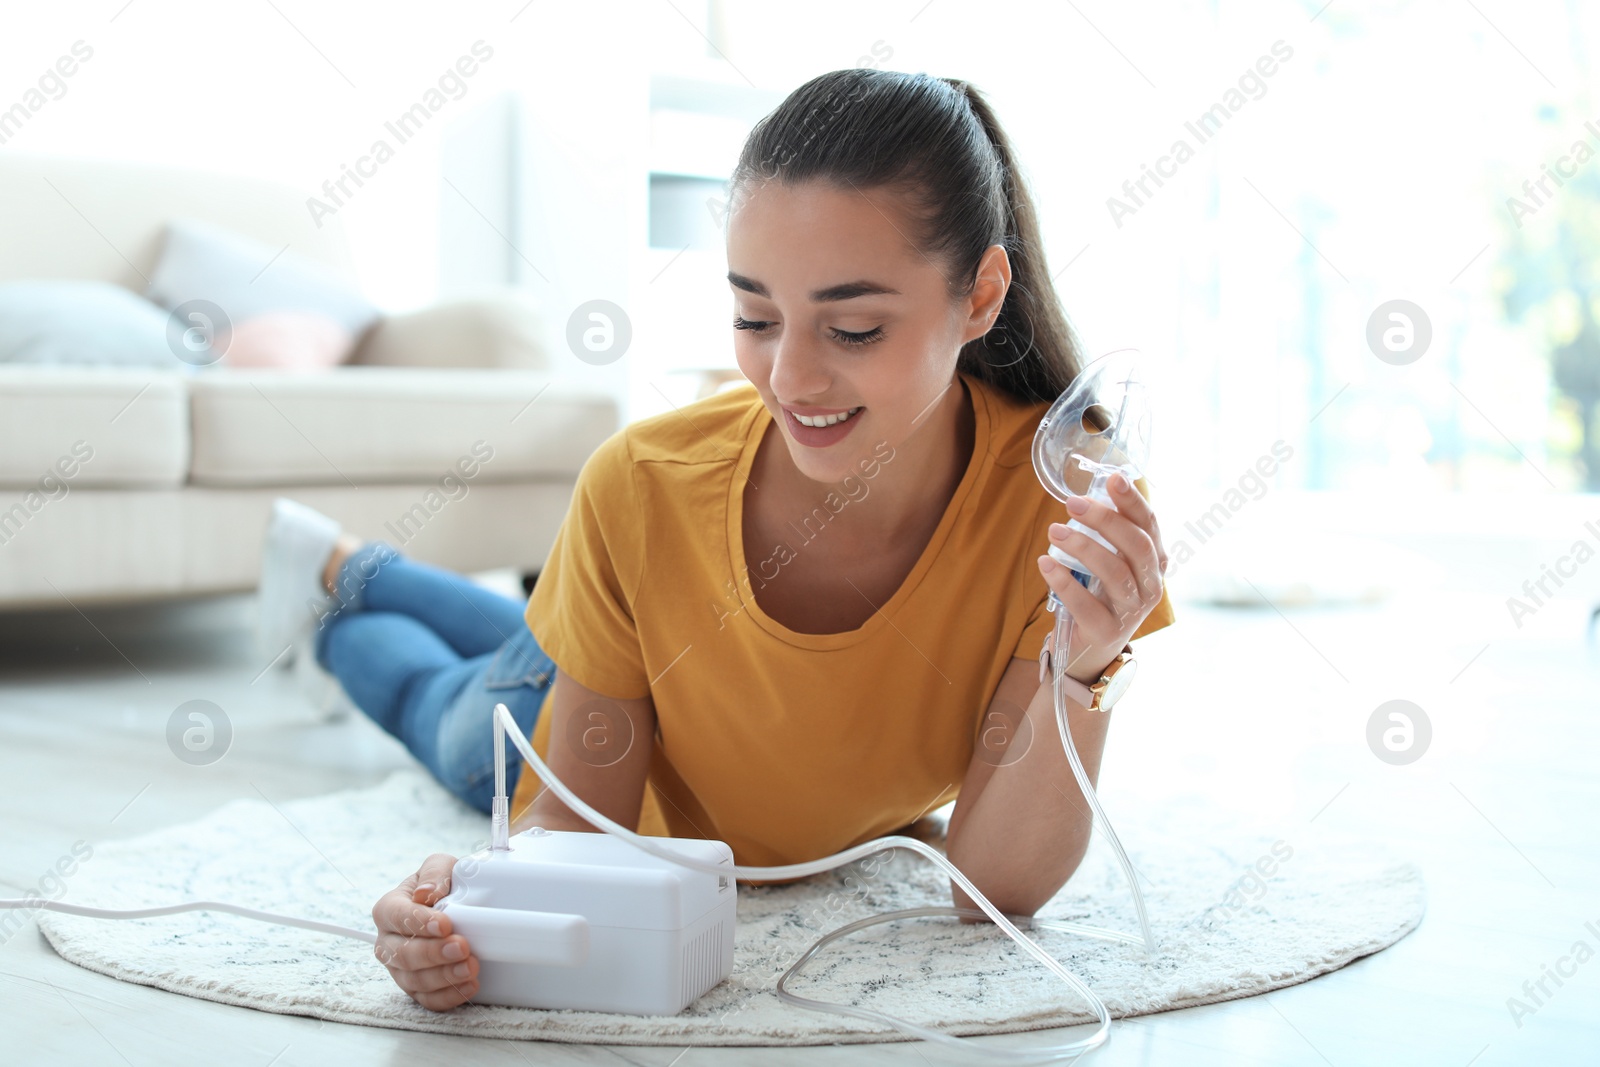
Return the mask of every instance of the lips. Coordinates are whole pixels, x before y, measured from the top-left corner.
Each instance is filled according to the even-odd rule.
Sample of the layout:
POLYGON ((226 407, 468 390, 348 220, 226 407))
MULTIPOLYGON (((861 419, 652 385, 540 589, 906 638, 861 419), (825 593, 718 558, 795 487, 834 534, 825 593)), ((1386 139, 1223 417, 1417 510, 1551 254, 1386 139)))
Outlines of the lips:
POLYGON ((845 421, 853 417, 863 409, 859 406, 832 412, 824 412, 819 410, 807 411, 801 411, 797 409, 785 409, 803 425, 809 425, 815 428, 822 428, 845 421))
POLYGON ((830 410, 817 408, 799 412, 791 408, 783 408, 785 422, 791 436, 797 443, 811 447, 823 448, 833 445, 851 433, 861 418, 865 406, 830 410), (803 417, 811 420, 835 418, 831 424, 809 426, 799 420, 803 417))

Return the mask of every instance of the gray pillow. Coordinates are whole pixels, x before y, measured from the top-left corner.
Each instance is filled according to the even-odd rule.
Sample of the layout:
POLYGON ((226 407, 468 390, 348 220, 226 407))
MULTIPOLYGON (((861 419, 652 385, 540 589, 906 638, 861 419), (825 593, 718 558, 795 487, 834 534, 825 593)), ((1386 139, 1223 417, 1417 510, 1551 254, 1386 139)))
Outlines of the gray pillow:
POLYGON ((170 348, 167 337, 168 314, 144 298, 117 285, 101 281, 40 280, 0 283, 0 363, 155 365, 181 370, 183 366, 170 348))
POLYGON ((286 311, 311 312, 329 316, 357 337, 378 317, 379 311, 354 288, 321 265, 300 256, 196 219, 176 219, 167 224, 163 250, 144 295, 170 311, 192 300, 204 300, 220 308, 227 321, 214 324, 219 331, 262 313, 286 311))

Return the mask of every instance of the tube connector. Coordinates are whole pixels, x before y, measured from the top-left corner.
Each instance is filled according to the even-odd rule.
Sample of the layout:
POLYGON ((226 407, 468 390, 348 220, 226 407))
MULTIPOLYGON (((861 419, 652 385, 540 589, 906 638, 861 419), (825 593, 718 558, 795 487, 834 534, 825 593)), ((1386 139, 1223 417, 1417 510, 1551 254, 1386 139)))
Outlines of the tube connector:
POLYGON ((491 851, 509 852, 509 805, 506 788, 505 749, 505 726, 498 713, 498 709, 504 705, 497 705, 493 718, 493 744, 495 768, 495 795, 492 801, 491 816, 491 851))
POLYGON ((506 797, 502 795, 494 798, 492 802, 492 830, 491 851, 509 851, 509 830, 508 801, 506 797))

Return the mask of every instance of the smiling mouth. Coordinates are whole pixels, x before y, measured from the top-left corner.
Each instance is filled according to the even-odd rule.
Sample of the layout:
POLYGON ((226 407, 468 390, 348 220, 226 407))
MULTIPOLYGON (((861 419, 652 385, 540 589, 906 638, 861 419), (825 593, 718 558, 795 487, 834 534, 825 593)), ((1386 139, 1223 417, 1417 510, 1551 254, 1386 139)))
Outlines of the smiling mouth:
POLYGON ((864 409, 862 405, 832 414, 814 416, 798 414, 791 409, 785 409, 797 422, 808 427, 821 428, 839 423, 848 420, 864 409))

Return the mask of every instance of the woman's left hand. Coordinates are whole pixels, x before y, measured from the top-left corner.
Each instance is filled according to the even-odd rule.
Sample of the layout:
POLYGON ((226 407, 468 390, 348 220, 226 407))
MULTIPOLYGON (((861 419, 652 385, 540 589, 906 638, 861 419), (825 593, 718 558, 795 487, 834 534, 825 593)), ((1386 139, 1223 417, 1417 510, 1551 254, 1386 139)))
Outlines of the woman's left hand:
POLYGON ((1168 559, 1153 510, 1134 485, 1119 474, 1112 477, 1108 484, 1115 507, 1084 497, 1075 497, 1068 507, 1070 517, 1095 530, 1116 548, 1115 554, 1082 532, 1070 529, 1063 523, 1052 523, 1049 534, 1051 542, 1084 564, 1102 583, 1098 595, 1093 595, 1073 577, 1070 569, 1044 554, 1036 561, 1048 585, 1062 601, 1073 622, 1065 671, 1069 676, 1085 684, 1093 684, 1128 643, 1131 636, 1162 598, 1168 559), (1081 514, 1072 511, 1073 503, 1086 505, 1081 514))

